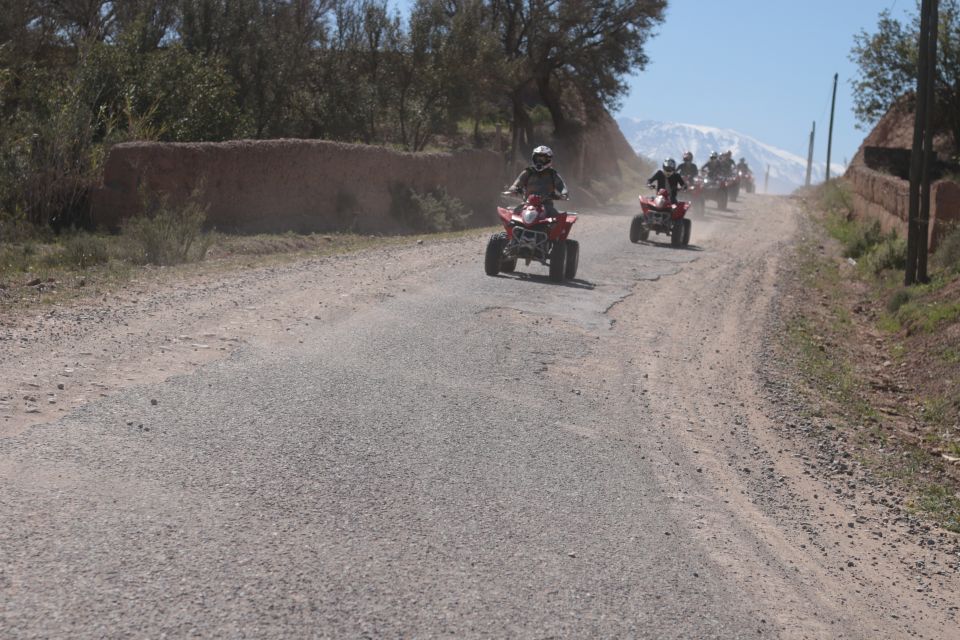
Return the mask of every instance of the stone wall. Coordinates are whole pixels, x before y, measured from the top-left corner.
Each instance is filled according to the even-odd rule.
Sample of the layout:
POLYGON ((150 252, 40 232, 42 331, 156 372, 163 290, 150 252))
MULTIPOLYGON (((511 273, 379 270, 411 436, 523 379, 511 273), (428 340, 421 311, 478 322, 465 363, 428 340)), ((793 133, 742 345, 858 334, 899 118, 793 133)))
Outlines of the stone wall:
POLYGON ((408 230, 392 212, 394 190, 408 188, 424 193, 442 187, 472 210, 474 224, 495 224, 499 190, 509 181, 500 156, 488 150, 430 154, 409 154, 378 147, 309 140, 272 140, 213 143, 131 143, 114 146, 106 159, 102 185, 93 191, 91 201, 94 224, 113 229, 141 209, 141 193, 167 193, 172 203, 184 202, 195 190, 207 209, 208 223, 221 230, 240 232, 302 232, 348 230, 366 233, 394 233, 408 230))

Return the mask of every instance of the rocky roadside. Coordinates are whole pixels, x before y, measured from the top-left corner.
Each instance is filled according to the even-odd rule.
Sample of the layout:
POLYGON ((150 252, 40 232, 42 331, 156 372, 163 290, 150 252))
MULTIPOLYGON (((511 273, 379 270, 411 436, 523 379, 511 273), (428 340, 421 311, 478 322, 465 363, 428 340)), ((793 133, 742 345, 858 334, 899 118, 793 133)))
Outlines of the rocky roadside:
MULTIPOLYGON (((774 517, 803 531, 810 546, 825 557, 847 554, 839 570, 856 571, 858 567, 877 567, 881 560, 894 560, 909 578, 909 585, 898 585, 896 577, 891 576, 891 586, 908 587, 935 608, 946 611, 950 618, 957 621, 960 605, 952 595, 960 573, 960 536, 917 508, 918 490, 895 476, 893 470, 908 453, 889 440, 863 438, 870 425, 859 424, 842 408, 831 402, 800 370, 795 346, 790 343, 788 323, 809 300, 797 259, 782 261, 779 277, 780 285, 766 322, 765 338, 761 347, 763 366, 756 372, 769 417, 778 437, 787 443, 779 453, 793 456, 810 482, 806 502, 784 490, 786 479, 775 474, 774 467, 761 464, 751 473, 759 503, 774 517), (855 554, 855 539, 869 538, 869 549, 880 549, 880 556, 855 554), (848 549, 843 548, 842 538, 852 541, 848 549), (883 460, 891 462, 890 472, 884 469, 883 460), (827 495, 815 487, 825 487, 827 495)), ((824 232, 809 218, 801 221, 803 237, 822 237, 824 232)), ((920 469, 918 473, 933 478, 937 461, 930 459, 930 471, 920 469)), ((892 618, 912 615, 909 610, 889 612, 892 618)))

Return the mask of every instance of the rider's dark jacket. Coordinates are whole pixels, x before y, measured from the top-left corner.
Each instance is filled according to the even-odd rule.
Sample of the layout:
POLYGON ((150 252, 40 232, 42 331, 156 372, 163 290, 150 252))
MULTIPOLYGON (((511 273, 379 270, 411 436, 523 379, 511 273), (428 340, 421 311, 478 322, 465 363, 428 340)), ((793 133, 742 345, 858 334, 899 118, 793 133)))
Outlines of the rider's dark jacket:
POLYGON ((674 172, 668 176, 662 170, 658 170, 648 181, 648 185, 652 187, 655 182, 658 191, 669 187, 671 202, 676 204, 677 198, 677 193, 680 187, 686 187, 686 184, 679 172, 674 172))
POLYGON ((699 173, 699 170, 696 164, 691 161, 683 161, 678 167, 677 171, 686 180, 696 177, 699 173))

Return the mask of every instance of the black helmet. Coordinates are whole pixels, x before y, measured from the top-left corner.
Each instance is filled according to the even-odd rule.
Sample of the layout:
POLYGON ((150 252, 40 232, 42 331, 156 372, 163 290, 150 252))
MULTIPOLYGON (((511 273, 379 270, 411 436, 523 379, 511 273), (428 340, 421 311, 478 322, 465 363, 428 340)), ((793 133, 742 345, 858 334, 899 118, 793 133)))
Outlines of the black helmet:
POLYGON ((676 161, 672 158, 667 158, 662 165, 662 169, 664 173, 668 176, 672 174, 676 171, 676 161))
POLYGON ((684 161, 687 162, 691 162, 693 159, 693 155, 691 151, 686 151, 682 156, 684 161))
POLYGON ((714 151, 710 154, 710 160, 717 160, 719 156, 718 152, 714 151))
POLYGON ((551 165, 553 156, 553 152, 549 147, 541 145, 535 148, 532 153, 532 164, 537 171, 541 171, 551 165))

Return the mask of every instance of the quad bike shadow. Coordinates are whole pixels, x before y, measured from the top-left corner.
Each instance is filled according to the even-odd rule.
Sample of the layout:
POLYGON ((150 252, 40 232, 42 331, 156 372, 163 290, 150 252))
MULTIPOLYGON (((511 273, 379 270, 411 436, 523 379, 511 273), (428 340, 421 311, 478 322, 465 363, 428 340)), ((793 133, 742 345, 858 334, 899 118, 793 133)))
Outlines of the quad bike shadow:
POLYGON ((512 273, 502 273, 496 277, 507 278, 520 282, 525 282, 537 284, 549 284, 583 290, 592 290, 596 288, 596 284, 589 281, 577 278, 568 279, 558 282, 554 280, 548 275, 526 272, 516 271, 512 273))

